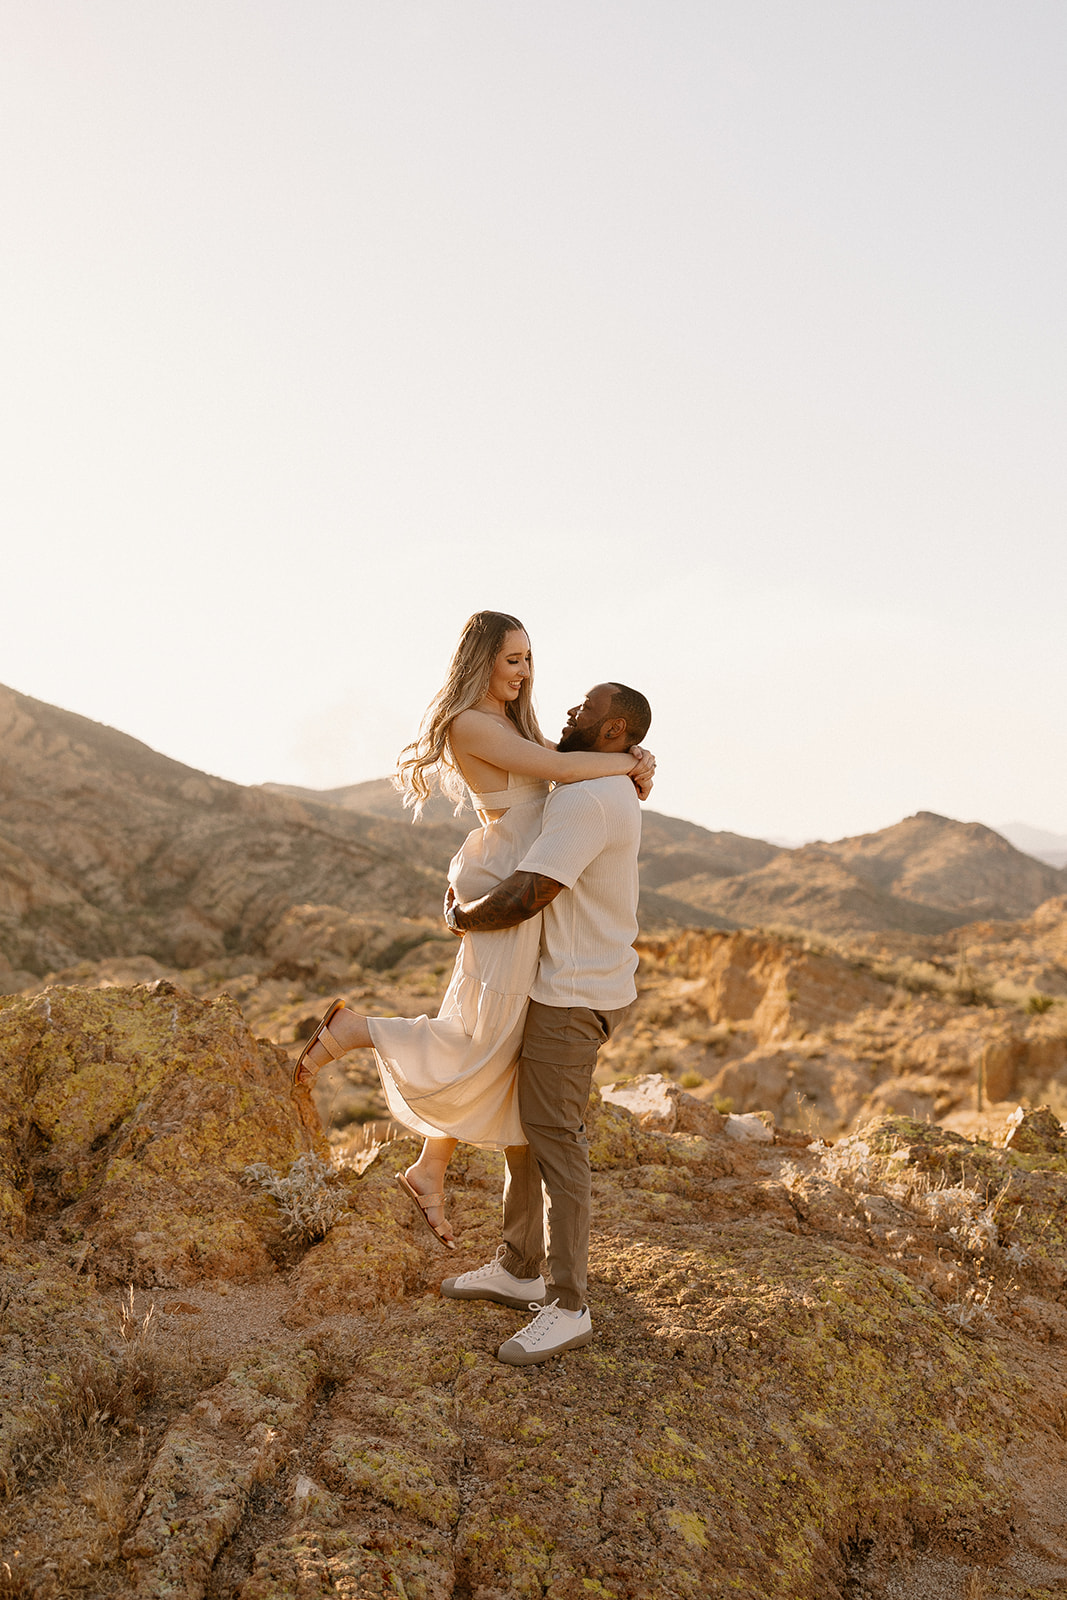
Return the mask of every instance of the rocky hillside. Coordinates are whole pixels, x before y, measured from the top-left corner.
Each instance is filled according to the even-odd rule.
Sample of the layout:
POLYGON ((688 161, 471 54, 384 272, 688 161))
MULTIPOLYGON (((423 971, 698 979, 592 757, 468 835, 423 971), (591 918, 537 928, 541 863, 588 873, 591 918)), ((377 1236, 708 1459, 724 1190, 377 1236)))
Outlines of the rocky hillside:
POLYGON ((1059 898, 1022 923, 972 925, 943 938, 824 942, 752 932, 693 932, 643 941, 638 1006, 601 1055, 600 1082, 660 1073, 721 1108, 735 1111, 770 1110, 783 1125, 834 1138, 888 1113, 933 1119, 959 1132, 989 1132, 1023 1099, 1052 1101, 1067 1114, 1067 898, 1059 898))
MULTIPOLYGON (((498 1242, 500 1158, 464 1150, 452 1165, 449 1200, 461 1248, 445 1260, 392 1179, 414 1152, 409 1141, 370 1151, 339 1141, 340 1168, 317 1166, 287 1105, 282 1053, 252 1036, 232 1001, 202 1002, 167 983, 96 991, 61 988, 0 1002, 0 1482, 0 1583, 10 1596, 196 1600, 307 1600, 326 1595, 424 1600, 934 1600, 1052 1600, 1067 1587, 1067 1383, 1058 1347, 1067 1334, 1067 1140, 1050 1112, 1017 1116, 988 1143, 894 1116, 831 1148, 775 1129, 772 1118, 729 1118, 664 1082, 651 1111, 595 1102, 589 1116, 594 1193, 590 1296, 595 1342, 542 1368, 503 1368, 493 1353, 523 1318, 496 1305, 441 1300, 439 1278, 485 1261, 498 1242)), ((706 952, 705 985, 725 994, 735 983, 722 945, 706 952)))
MULTIPOLYGON (((640 919, 643 927, 685 926, 732 927, 735 922, 697 904, 683 893, 676 897, 660 888, 670 880, 687 880, 695 874, 726 876, 756 868, 780 853, 776 846, 727 832, 713 832, 697 825, 660 814, 646 806, 643 810, 642 842, 639 861, 641 886, 640 919)), ((382 779, 330 790, 317 791, 276 784, 264 785, 266 791, 314 803, 325 803, 370 816, 395 819, 409 818, 391 781, 382 779)), ((450 802, 435 794, 422 815, 439 830, 442 869, 477 819, 466 805, 457 817, 450 802)))
POLYGON ((0 687, 0 987, 9 988, 80 959, 144 953, 182 968, 241 952, 262 954, 286 912, 297 904, 328 906, 351 916, 438 917, 441 897, 440 843, 432 827, 416 832, 402 824, 241 787, 186 767, 113 730, 0 687))

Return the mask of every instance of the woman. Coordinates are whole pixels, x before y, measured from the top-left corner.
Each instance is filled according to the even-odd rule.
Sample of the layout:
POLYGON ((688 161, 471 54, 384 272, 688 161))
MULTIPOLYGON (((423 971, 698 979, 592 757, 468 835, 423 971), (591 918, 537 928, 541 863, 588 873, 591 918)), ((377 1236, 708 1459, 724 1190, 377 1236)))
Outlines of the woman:
MULTIPOLYGON (((515 1072, 530 988, 537 968, 541 913, 507 931, 464 935, 438 1018, 368 1018, 335 1001, 303 1051, 293 1073, 293 1098, 305 1103, 318 1068, 356 1048, 374 1048, 390 1114, 425 1139, 419 1160, 397 1178, 443 1245, 454 1248, 452 1231, 444 1216, 444 1174, 458 1140, 497 1149, 526 1142, 519 1120, 515 1072)), ((478 899, 514 872, 539 832, 548 784, 627 774, 643 787, 655 763, 637 746, 631 754, 560 752, 543 740, 532 705, 533 664, 528 636, 515 616, 482 610, 467 621, 443 686, 426 712, 418 738, 401 753, 396 781, 417 818, 430 795, 432 777, 451 798, 462 801, 465 786, 481 821, 449 865, 449 881, 459 901, 478 899)))

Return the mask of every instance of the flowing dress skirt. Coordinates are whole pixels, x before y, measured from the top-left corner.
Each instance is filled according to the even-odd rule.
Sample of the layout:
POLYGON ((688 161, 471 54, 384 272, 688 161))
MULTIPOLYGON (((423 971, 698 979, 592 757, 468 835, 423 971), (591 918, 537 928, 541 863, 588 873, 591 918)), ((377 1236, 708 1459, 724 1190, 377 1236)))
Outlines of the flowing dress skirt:
MULTIPOLYGON (((526 1142, 518 1113, 516 1069, 530 993, 539 957, 541 913, 512 929, 465 934, 461 940, 450 982, 437 1018, 367 1018, 391 1117, 423 1138, 447 1135, 483 1148, 501 1149, 526 1142)), ((470 834, 449 866, 449 880, 460 900, 478 899, 512 874, 540 831, 546 786, 538 784, 528 798, 516 798, 502 816, 470 834)))

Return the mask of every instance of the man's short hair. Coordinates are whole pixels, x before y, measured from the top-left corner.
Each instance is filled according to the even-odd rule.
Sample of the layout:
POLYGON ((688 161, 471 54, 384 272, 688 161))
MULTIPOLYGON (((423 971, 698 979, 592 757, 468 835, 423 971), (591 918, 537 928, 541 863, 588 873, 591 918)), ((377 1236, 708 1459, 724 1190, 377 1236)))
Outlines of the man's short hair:
POLYGON ((611 680, 610 687, 614 690, 608 715, 612 717, 624 716, 626 720, 626 730, 631 744, 638 744, 643 740, 648 731, 652 718, 650 706, 644 695, 634 689, 611 680))

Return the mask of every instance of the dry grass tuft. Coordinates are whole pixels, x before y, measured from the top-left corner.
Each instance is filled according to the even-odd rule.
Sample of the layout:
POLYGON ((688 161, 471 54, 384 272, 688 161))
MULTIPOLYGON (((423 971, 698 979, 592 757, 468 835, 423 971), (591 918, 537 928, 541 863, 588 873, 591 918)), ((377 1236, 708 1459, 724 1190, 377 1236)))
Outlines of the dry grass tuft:
POLYGON ((74 1353, 53 1388, 43 1393, 19 1419, 28 1425, 12 1453, 5 1502, 0 1511, 0 1600, 31 1595, 34 1600, 63 1600, 75 1596, 112 1596, 126 1591, 120 1546, 155 1442, 173 1417, 221 1377, 221 1362, 192 1341, 176 1349, 160 1344, 155 1304, 137 1314, 132 1286, 119 1308, 116 1348, 74 1353))

